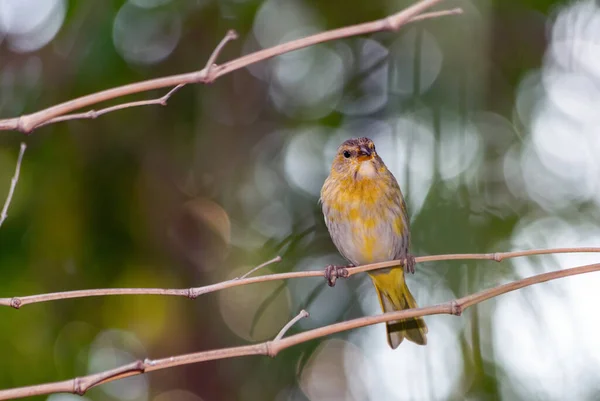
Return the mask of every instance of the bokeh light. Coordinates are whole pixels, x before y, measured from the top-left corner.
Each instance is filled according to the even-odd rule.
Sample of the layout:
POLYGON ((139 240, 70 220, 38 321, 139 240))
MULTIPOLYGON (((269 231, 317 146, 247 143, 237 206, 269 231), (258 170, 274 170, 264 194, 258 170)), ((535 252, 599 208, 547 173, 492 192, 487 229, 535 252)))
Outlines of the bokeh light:
POLYGON ((150 8, 146 6, 138 7, 138 3, 126 2, 121 8, 114 21, 113 32, 113 40, 115 47, 126 61, 135 64, 153 64, 161 61, 170 55, 179 41, 181 34, 181 16, 171 8, 150 8))
MULTIPOLYGON (((415 41, 417 38, 417 28, 409 28, 396 39, 390 47, 391 57, 391 81, 389 87, 390 90, 400 95, 411 96, 414 92, 414 83, 416 79, 415 62, 415 41)), ((438 77, 441 71, 443 62, 443 54, 434 35, 425 30, 421 30, 421 44, 419 50, 421 63, 419 72, 419 93, 423 93, 430 89, 438 77)))
MULTIPOLYGON (((355 39, 351 41, 354 52, 353 63, 348 63, 348 67, 353 74, 353 77, 361 77, 357 86, 343 96, 337 109, 346 115, 366 115, 379 111, 386 105, 388 98, 388 61, 389 51, 375 40, 365 39, 355 39)), ((346 56, 347 61, 350 58, 346 56)))
POLYGON ((159 394, 153 398, 153 401, 202 401, 202 398, 195 394, 191 392, 183 390, 176 389, 174 390, 170 390, 159 394))
POLYGON ((597 178, 600 173, 600 165, 595 157, 600 150, 600 143, 596 128, 599 122, 597 110, 598 89, 600 62, 598 58, 600 47, 595 43, 600 27, 600 11, 593 1, 579 1, 558 11, 551 33, 551 40, 539 78, 534 75, 530 76, 520 88, 517 110, 522 119, 531 116, 531 136, 526 138, 521 159, 523 177, 528 195, 547 210, 560 210, 576 203, 598 198, 600 191, 597 178), (540 94, 533 100, 531 94, 540 94))
MULTIPOLYGON (((7 219, 0 229, 0 297, 94 288, 195 288, 242 276, 255 266, 278 255, 283 258, 252 275, 323 269, 326 265, 346 263, 329 238, 318 200, 339 144, 350 137, 372 137, 378 152, 403 189, 411 222, 413 254, 422 255, 501 251, 572 246, 597 246, 600 241, 600 145, 598 108, 600 96, 600 6, 594 0, 532 2, 462 2, 446 6, 463 8, 465 14, 418 22, 396 31, 377 32, 318 44, 253 64, 219 78, 211 85, 187 85, 170 98, 167 107, 149 106, 117 111, 93 120, 68 121, 43 127, 26 138, 4 133, 0 150, 0 200, 10 185, 20 140, 29 145, 7 219)), ((84 398, 104 400, 377 400, 600 399, 600 378, 598 273, 561 280, 510 293, 467 310, 462 316, 428 316, 428 345, 422 348, 407 341, 392 352, 386 341, 384 323, 296 345, 272 358, 257 356, 199 363, 102 385, 84 398)), ((240 38, 225 45, 218 63, 330 29, 373 20, 397 12, 411 2, 386 0, 337 2, 220 0, 216 1, 128 0, 115 3, 64 1, 0 0, 0 117, 17 116, 115 86, 201 69, 226 30, 235 28, 240 38)), ((303 308, 311 314, 291 327, 286 336, 350 319, 382 313, 370 278, 360 273, 329 288, 321 276, 230 288, 195 298, 153 296, 97 297, 33 305, 21 311, 0 310, 1 389, 77 377, 148 357, 153 359, 270 340, 303 308)), ((570 254, 503 261, 453 261, 421 264, 406 280, 420 307, 437 304, 533 274, 596 262, 594 255, 570 254)), ((161 97, 167 89, 110 101, 105 105, 161 97)), ((44 399, 70 401, 74 395, 53 395, 44 399)))
MULTIPOLYGON (((293 310, 310 309, 310 318, 304 319, 297 323, 298 327, 305 329, 314 328, 330 324, 335 322, 340 311, 340 306, 349 303, 352 295, 347 283, 342 282, 337 283, 335 288, 329 292, 323 279, 318 278, 291 281, 288 286, 292 299, 293 310)), ((295 271, 303 271, 312 270, 318 267, 332 263, 337 260, 341 261, 337 255, 328 255, 318 258, 306 257, 295 266, 295 271)))
MULTIPOLYGON (((89 374, 106 370, 133 362, 145 356, 146 352, 142 344, 133 333, 119 330, 106 330, 97 335, 90 348, 88 371, 89 374)), ((138 375, 123 380, 111 382, 101 387, 102 391, 108 395, 124 400, 131 400, 140 401, 147 400, 148 396, 148 377, 142 375, 138 375)))
MULTIPOLYGON (((289 293, 288 289, 275 282, 267 282, 249 286, 242 286, 218 293, 219 307, 222 318, 229 329, 238 336, 249 341, 263 341, 274 337, 290 318, 291 314, 290 309, 289 293), (259 311, 263 314, 258 315, 259 311)), ((229 277, 231 279, 242 276, 252 268, 250 267, 242 267, 232 271, 229 277)), ((262 274, 269 274, 270 270, 264 267, 261 271, 262 274)))
POLYGON ((373 373, 368 358, 360 348, 346 341, 334 339, 324 341, 310 357, 299 376, 299 386, 310 401, 329 400, 364 400, 372 393, 373 373), (327 380, 322 379, 327 376, 327 380))
MULTIPOLYGON (((594 307, 600 300, 597 289, 600 284, 600 278, 596 275, 569 278, 502 296, 496 301, 494 339, 495 347, 503 351, 496 355, 507 379, 517 385, 502 390, 506 392, 518 392, 522 398, 532 392, 542 395, 546 399, 562 399, 569 397, 585 399, 589 396, 586 384, 597 382, 600 378, 600 353, 588 351, 600 349, 600 340, 596 334, 600 328, 600 320, 596 318, 594 307)), ((595 246, 600 240, 600 230, 597 225, 584 221, 574 224, 555 217, 548 217, 525 222, 515 231, 513 241, 515 249, 579 246, 595 246)), ((597 262, 593 255, 577 254, 551 256, 544 264, 527 259, 515 259, 512 263, 521 278, 537 273, 556 270, 558 266, 575 266, 597 262)))
POLYGON ((3 33, 7 36, 11 50, 18 52, 31 52, 39 49, 51 41, 55 36, 63 24, 66 12, 66 4, 65 0, 49 0, 41 2, 34 0, 24 0, 20 1, 2 0, 0 3, 0 37, 3 33))

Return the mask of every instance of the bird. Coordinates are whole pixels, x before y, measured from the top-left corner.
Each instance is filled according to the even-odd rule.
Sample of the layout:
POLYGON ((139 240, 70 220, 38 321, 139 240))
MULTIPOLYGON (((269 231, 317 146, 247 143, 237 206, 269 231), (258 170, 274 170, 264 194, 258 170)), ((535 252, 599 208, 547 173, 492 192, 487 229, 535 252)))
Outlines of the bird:
MULTIPOLYGON (((409 254, 410 238, 409 219, 405 202, 399 184, 378 154, 372 140, 366 137, 347 139, 338 148, 329 173, 322 187, 320 197, 325 223, 334 244, 342 256, 353 266, 395 260, 404 260, 404 266, 372 271, 368 273, 376 290, 381 308, 385 313, 418 307, 405 281, 405 271, 414 273, 414 258, 409 254)), ((426 345, 428 329, 422 317, 417 317, 398 321, 386 322, 388 344, 394 350, 406 339, 420 345, 426 345)), ((330 286, 335 285, 335 273, 333 279, 328 281, 330 286)), ((331 270, 326 271, 326 277, 331 277, 331 270)), ((337 266, 328 266, 328 269, 336 270, 337 266)))

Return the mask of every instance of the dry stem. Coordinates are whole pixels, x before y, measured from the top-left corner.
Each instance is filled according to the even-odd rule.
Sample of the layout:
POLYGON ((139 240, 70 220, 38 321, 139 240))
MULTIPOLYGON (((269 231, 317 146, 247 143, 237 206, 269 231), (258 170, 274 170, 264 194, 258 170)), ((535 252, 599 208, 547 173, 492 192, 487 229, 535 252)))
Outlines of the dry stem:
POLYGON ((281 340, 288 330, 297 322, 303 318, 308 317, 309 313, 305 310, 301 310, 301 312, 295 317, 286 324, 280 331, 274 339, 274 341, 276 341, 281 340))
MULTIPOLYGON (((64 121, 82 119, 94 119, 104 114, 123 109, 151 105, 159 105, 166 106, 170 97, 186 85, 185 83, 180 83, 163 96, 159 98, 141 101, 129 102, 97 110, 90 110, 86 112, 80 113, 67 114, 52 118, 37 125, 35 128, 37 128, 54 123, 64 121)), ((222 50, 229 41, 237 39, 236 31, 230 30, 214 50, 208 60, 203 70, 205 74, 201 81, 208 82, 213 78, 210 78, 215 65, 214 63, 222 50)), ((0 126, 3 124, 0 120, 0 126)))
POLYGON ((236 278, 237 279, 244 279, 262 268, 274 263, 278 263, 282 260, 281 256, 276 256, 276 257, 255 267, 240 277, 236 278))
POLYGON ((489 289, 451 301, 428 307, 411 309, 372 316, 363 317, 310 330, 284 338, 282 338, 288 327, 303 316, 302 312, 286 325, 274 340, 252 345, 236 347, 193 353, 153 360, 148 359, 138 361, 110 370, 73 379, 52 383, 4 390, 0 390, 0 400, 55 393, 72 393, 81 395, 91 388, 106 383, 126 377, 166 368, 213 360, 253 355, 267 355, 273 357, 283 350, 298 344, 334 334, 358 328, 385 322, 423 316, 442 314, 461 315, 468 307, 503 294, 522 288, 536 284, 565 277, 587 273, 600 270, 600 264, 593 264, 547 273, 540 274, 489 289))
POLYGON ((443 0, 423 0, 395 14, 379 20, 324 32, 258 51, 233 60, 219 66, 214 63, 219 53, 228 41, 235 39, 236 33, 230 30, 213 52, 206 65, 202 70, 143 81, 113 88, 81 97, 29 114, 14 118, 0 119, 0 130, 15 130, 28 134, 38 127, 61 121, 80 119, 92 119, 110 112, 127 108, 148 105, 165 105, 169 97, 179 89, 187 84, 202 83, 210 83, 224 75, 252 64, 286 53, 320 43, 353 36, 389 30, 394 31, 410 22, 463 13, 460 8, 427 13, 423 12, 443 0), (78 113, 72 112, 109 100, 119 98, 124 96, 169 87, 174 87, 171 91, 161 98, 149 100, 130 102, 101 109, 78 113))
POLYGON ((7 213, 19 178, 20 170, 21 165, 24 153, 26 149, 26 143, 21 143, 20 147, 20 151, 18 156, 14 174, 11 180, 11 183, 8 194, 1 212, 0 213, 0 228, 7 217, 7 213))
MULTIPOLYGON (((24 305, 66 299, 99 296, 122 295, 162 295, 187 297, 193 299, 201 295, 233 287, 264 282, 297 278, 316 277, 324 277, 324 270, 293 272, 273 274, 255 277, 238 278, 218 283, 200 287, 181 289, 143 288, 130 288, 96 289, 70 291, 33 295, 21 297, 0 298, 0 306, 8 306, 18 309, 24 305)), ((523 251, 477 254, 452 254, 415 257, 415 263, 451 260, 491 260, 499 262, 505 259, 527 256, 568 253, 600 253, 600 248, 587 247, 583 248, 572 248, 538 249, 523 251)), ((345 269, 348 277, 359 273, 402 265, 404 260, 397 260, 354 267, 345 269)), ((265 263, 273 263, 279 261, 277 257, 265 263)))

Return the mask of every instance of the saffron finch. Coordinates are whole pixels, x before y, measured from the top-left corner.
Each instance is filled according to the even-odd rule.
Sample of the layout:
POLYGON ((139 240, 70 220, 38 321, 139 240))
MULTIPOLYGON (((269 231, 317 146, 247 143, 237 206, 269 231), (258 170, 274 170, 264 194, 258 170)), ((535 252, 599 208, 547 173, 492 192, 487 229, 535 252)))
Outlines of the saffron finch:
MULTIPOLYGON (((406 271, 414 272, 414 259, 408 254, 410 238, 409 220, 404 199, 400 188, 396 180, 376 151, 373 141, 368 138, 357 138, 347 140, 340 145, 331 167, 330 173, 321 190, 321 200, 324 217, 331 237, 339 252, 354 266, 400 259, 404 259, 406 271)), ((391 268, 369 272, 377 293, 383 312, 396 311, 418 307, 405 282, 404 268, 400 267, 391 268)), ((394 350, 405 338, 417 344, 426 345, 427 327, 422 317, 396 321, 388 322, 386 326, 389 346, 394 350)))

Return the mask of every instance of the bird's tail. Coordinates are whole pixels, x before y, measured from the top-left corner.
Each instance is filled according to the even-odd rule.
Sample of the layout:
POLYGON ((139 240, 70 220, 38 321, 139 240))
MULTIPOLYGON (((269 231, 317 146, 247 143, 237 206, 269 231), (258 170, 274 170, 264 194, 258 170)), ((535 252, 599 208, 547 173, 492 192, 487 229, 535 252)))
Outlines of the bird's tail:
MULTIPOLYGON (((416 302, 409 290, 406 284, 404 276, 404 271, 402 267, 398 267, 384 273, 380 272, 370 273, 371 278, 376 289, 382 310, 385 312, 398 311, 413 308, 418 308, 416 302)), ((406 339, 420 345, 425 345, 427 341, 426 336, 428 330, 424 320, 420 317, 396 321, 391 321, 386 324, 389 345, 393 349, 397 348, 405 337, 406 339)))

